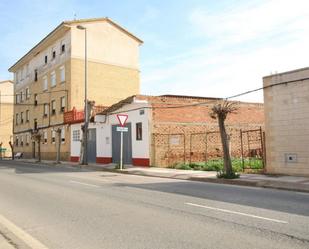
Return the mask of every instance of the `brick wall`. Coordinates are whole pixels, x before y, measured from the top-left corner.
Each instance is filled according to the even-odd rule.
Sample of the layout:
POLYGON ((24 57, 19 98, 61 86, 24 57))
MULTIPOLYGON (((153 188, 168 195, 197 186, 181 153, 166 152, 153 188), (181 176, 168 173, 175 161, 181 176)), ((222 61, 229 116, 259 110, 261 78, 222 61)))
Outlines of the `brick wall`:
MULTIPOLYGON (((217 120, 211 118, 209 115, 212 105, 218 101, 210 98, 182 97, 138 96, 139 99, 147 99, 152 105, 152 134, 151 157, 151 165, 165 167, 178 163, 204 161, 209 159, 222 157, 222 149, 217 120), (170 108, 162 108, 162 106, 182 106, 188 104, 192 107, 170 108), (205 105, 194 105, 199 103, 205 103, 205 105)), ((246 130, 259 129, 264 127, 264 113, 263 104, 245 103, 241 102, 237 113, 229 115, 226 121, 227 132, 231 137, 231 150, 232 156, 238 157, 241 155, 240 130, 246 130)), ((260 142, 251 142, 251 150, 260 147, 260 142)), ((244 152, 248 154, 249 150, 244 152)))

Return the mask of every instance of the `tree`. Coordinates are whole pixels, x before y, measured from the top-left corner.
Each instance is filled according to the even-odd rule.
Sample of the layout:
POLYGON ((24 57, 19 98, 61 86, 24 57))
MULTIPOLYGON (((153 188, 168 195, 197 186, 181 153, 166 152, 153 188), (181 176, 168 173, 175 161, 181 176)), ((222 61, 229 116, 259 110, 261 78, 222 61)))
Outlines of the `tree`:
POLYGON ((32 136, 33 140, 37 142, 38 144, 38 162, 41 162, 41 142, 42 134, 37 131, 39 130, 35 130, 32 134, 32 136))
POLYGON ((14 160, 14 155, 15 157, 14 152, 14 146, 12 142, 13 141, 9 141, 9 143, 11 150, 12 156, 12 160, 14 160))
POLYGON ((60 158, 61 142, 62 142, 61 139, 61 134, 62 130, 61 128, 57 128, 55 131, 57 135, 57 148, 56 159, 56 163, 59 164, 60 162, 60 158))
POLYGON ((229 102, 225 100, 221 102, 216 104, 212 107, 210 115, 212 119, 217 119, 218 121, 219 128, 222 145, 223 149, 224 159, 224 170, 223 174, 225 174, 227 178, 232 178, 234 174, 232 167, 231 159, 229 150, 228 137, 225 127, 225 121, 229 113, 235 113, 238 108, 237 107, 235 102, 229 102))

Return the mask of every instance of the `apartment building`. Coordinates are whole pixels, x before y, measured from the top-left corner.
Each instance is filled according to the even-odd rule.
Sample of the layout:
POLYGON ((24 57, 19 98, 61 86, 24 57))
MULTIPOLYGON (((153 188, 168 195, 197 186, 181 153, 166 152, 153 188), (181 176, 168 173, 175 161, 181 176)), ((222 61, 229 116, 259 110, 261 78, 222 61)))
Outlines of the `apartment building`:
POLYGON ((9 80, 5 80, 7 81, 0 81, 0 143, 2 143, 2 154, 0 151, 0 156, 3 157, 10 157, 11 155, 11 148, 9 144, 9 142, 12 138, 13 124, 13 108, 14 104, 13 89, 13 82, 9 80))
POLYGON ((309 67, 295 70, 267 76, 263 78, 264 88, 266 146, 266 173, 294 175, 304 175, 309 176, 309 67))
POLYGON ((14 143, 16 152, 22 152, 25 158, 33 158, 38 156, 38 142, 33 138, 36 133, 41 134, 41 159, 53 160, 56 156, 56 147, 58 143, 56 131, 61 131, 61 160, 68 160, 70 155, 70 123, 64 121, 64 113, 73 110, 83 110, 84 105, 85 51, 85 36, 87 32, 87 51, 88 57, 87 61, 88 75, 88 100, 95 101, 97 105, 109 106, 118 101, 130 95, 139 93, 140 89, 139 70, 139 46, 143 44, 141 40, 108 18, 97 18, 68 21, 64 21, 53 30, 12 66, 8 70, 14 74, 14 92, 15 96, 14 115, 14 143), (83 30, 77 28, 78 25, 83 26, 83 30))

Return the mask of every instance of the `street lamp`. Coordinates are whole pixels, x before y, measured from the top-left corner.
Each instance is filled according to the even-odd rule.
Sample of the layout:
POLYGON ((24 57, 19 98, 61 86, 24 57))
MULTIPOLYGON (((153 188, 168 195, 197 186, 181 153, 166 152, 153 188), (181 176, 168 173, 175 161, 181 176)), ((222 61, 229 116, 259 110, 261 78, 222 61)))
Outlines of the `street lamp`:
POLYGON ((84 86, 85 90, 84 101, 84 131, 83 136, 84 134, 83 145, 83 157, 82 164, 87 166, 88 162, 87 144, 88 142, 88 125, 89 121, 88 119, 89 117, 88 112, 88 108, 87 89, 87 31, 86 27, 82 26, 83 25, 78 25, 77 28, 85 31, 85 36, 84 34, 85 40, 85 56, 84 69, 85 73, 84 86))

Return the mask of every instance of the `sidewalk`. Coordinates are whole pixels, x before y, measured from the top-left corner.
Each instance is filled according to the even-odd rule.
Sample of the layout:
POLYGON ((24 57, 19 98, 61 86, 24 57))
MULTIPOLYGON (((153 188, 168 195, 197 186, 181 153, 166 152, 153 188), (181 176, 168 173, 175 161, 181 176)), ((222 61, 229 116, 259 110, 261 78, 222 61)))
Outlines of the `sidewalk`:
MULTIPOLYGON (((204 171, 180 170, 167 168, 145 167, 135 167, 127 164, 122 171, 115 169, 115 164, 102 165, 100 164, 90 164, 86 166, 82 165, 82 169, 86 169, 102 171, 110 171, 119 173, 155 177, 171 178, 175 179, 190 180, 197 181, 218 183, 238 185, 269 188, 305 192, 309 192, 309 177, 302 177, 278 175, 247 174, 241 174, 239 179, 219 179, 216 177, 217 173, 213 171, 204 171)), ((51 161, 42 161, 41 164, 74 167, 79 166, 78 163, 62 162, 58 165, 51 161)), ((19 161, 34 163, 36 161, 32 159, 20 159, 19 161)))

